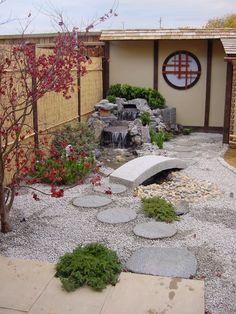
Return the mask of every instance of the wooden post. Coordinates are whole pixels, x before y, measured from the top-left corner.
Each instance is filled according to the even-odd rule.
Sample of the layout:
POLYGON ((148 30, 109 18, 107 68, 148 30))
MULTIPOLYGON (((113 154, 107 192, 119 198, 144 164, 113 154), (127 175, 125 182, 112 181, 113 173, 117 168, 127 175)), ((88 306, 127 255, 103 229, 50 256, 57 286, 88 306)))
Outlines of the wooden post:
POLYGON ((232 62, 227 62, 227 67, 226 84, 225 103, 224 118, 223 137, 223 143, 229 143, 229 138, 230 120, 231 107, 232 91, 232 81, 233 67, 231 63, 232 62))
POLYGON ((106 98, 106 96, 109 86, 109 67, 110 49, 110 42, 105 42, 104 53, 103 62, 102 60, 103 76, 103 98, 106 98))
POLYGON ((153 58, 154 63, 153 76, 153 89, 158 90, 158 66, 159 50, 159 42, 158 40, 154 40, 153 43, 153 56, 154 60, 153 58))
POLYGON ((211 84, 211 80, 212 64, 212 40, 208 40, 207 45, 207 68, 206 81, 206 85, 205 104, 205 111, 204 124, 204 128, 208 128, 209 126, 210 105, 211 84))

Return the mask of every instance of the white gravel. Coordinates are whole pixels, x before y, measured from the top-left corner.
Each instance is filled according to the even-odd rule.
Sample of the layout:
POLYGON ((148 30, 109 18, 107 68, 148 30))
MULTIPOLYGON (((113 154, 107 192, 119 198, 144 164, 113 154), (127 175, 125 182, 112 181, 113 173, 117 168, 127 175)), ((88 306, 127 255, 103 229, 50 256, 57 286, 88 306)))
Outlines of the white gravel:
MULTIPOLYGON (((45 260, 51 262, 56 262, 60 256, 66 252, 71 251, 78 245, 98 241, 117 251, 119 256, 124 263, 136 249, 144 247, 186 247, 195 254, 198 262, 197 278, 205 280, 205 297, 206 309, 214 314, 232 314, 236 312, 236 172, 232 171, 221 159, 223 147, 221 135, 212 134, 199 134, 195 133, 187 137, 181 136, 166 144, 166 155, 177 157, 180 145, 191 147, 195 153, 193 158, 188 158, 189 167, 181 172, 200 180, 207 180, 217 185, 224 194, 220 197, 206 202, 202 200, 200 203, 190 204, 190 213, 182 217, 177 224, 178 233, 173 237, 159 240, 149 240, 135 236, 132 230, 138 223, 151 221, 140 212, 140 200, 129 191, 121 195, 108 195, 113 201, 112 205, 97 209, 79 209, 72 205, 72 198, 95 193, 90 183, 67 190, 64 197, 58 199, 47 196, 40 196, 40 201, 34 201, 30 191, 25 191, 16 197, 11 214, 13 232, 6 234, 0 234, 0 254, 19 258, 45 260), (136 219, 128 223, 111 225, 100 222, 96 219, 97 212, 112 207, 125 207, 135 209, 138 214, 136 219), (173 150, 178 144, 178 151, 173 150)), ((48 186, 40 186, 42 190, 47 190, 48 186)))

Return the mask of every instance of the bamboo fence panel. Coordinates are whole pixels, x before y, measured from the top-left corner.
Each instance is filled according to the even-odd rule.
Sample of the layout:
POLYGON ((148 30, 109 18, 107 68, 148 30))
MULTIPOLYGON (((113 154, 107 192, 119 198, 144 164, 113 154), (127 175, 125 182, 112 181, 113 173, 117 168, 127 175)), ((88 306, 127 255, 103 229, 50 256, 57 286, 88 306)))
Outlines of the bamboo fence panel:
POLYGON ((80 78, 80 90, 81 96, 80 94, 81 104, 81 118, 88 115, 90 113, 94 111, 94 105, 102 99, 102 58, 100 57, 91 57, 92 63, 87 65, 87 72, 84 76, 80 78))

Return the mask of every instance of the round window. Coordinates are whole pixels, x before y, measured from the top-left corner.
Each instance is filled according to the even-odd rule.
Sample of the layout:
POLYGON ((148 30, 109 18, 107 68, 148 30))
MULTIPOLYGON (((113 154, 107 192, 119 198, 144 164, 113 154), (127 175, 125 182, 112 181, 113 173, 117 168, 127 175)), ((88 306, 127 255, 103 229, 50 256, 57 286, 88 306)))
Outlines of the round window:
POLYGON ((201 71, 201 66, 199 61, 196 56, 191 53, 187 51, 177 51, 168 56, 165 60, 162 69, 163 76, 165 80, 168 84, 174 88, 182 90, 187 89, 195 85, 198 81, 200 77, 201 71))

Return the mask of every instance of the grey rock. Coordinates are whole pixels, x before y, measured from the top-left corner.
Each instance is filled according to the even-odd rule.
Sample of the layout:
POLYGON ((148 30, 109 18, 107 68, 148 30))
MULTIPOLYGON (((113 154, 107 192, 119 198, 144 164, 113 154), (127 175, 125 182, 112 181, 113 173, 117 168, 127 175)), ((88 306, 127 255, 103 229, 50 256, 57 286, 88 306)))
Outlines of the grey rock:
POLYGON ((151 139, 150 141, 149 126, 142 126, 141 129, 141 134, 142 142, 145 143, 150 143, 151 139))
POLYGON ((161 109, 161 115, 162 113, 164 123, 168 125, 175 124, 176 124, 176 108, 163 108, 165 109, 161 109))
POLYGON ((124 106, 122 105, 128 101, 124 98, 116 97, 116 103, 118 106, 120 105, 124 106))
POLYGON ((176 213, 178 216, 186 214, 189 212, 189 203, 187 201, 183 200, 175 204, 176 212, 176 213))
POLYGON ((150 112, 148 113, 152 114, 152 111, 149 106, 147 101, 144 99, 140 98, 136 98, 136 99, 129 100, 128 103, 131 104, 135 104, 137 109, 142 113, 143 112, 150 112))
POLYGON ((126 264, 127 269, 132 272, 146 274, 171 277, 190 278, 190 276, 194 276, 196 274, 197 266, 197 261, 194 255, 185 248, 165 248, 152 247, 148 248, 143 248, 136 251, 129 259, 126 264))
POLYGON ((148 223, 137 224, 133 230, 136 235, 144 238, 153 239, 159 239, 169 237, 171 237, 176 234, 177 230, 175 225, 174 224, 170 224, 163 222, 146 222, 148 223))
POLYGON ((131 140, 132 142, 136 147, 142 145, 142 139, 141 135, 137 135, 133 136, 131 140))
POLYGON ((102 133, 104 128, 105 128, 107 124, 103 121, 98 118, 90 117, 87 123, 88 127, 92 130, 94 131, 95 139, 96 142, 100 142, 101 140, 102 133))
POLYGON ((95 109, 97 110, 101 110, 102 108, 102 110, 111 111, 115 109, 117 109, 118 105, 117 107, 117 104, 109 103, 109 101, 105 99, 103 100, 102 100, 98 103, 95 105, 95 109))
POLYGON ((155 109, 153 110, 152 111, 152 112, 154 116, 159 117, 161 114, 161 109, 155 109))
POLYGON ((88 196, 83 196, 73 199, 72 204, 77 207, 93 208, 97 208, 105 206, 111 203, 112 201, 110 198, 102 196, 94 195, 86 195, 88 196))
POLYGON ((135 211, 136 210, 131 209, 116 207, 115 208, 111 208, 98 213, 97 218, 99 221, 112 224, 121 223, 125 223, 135 219, 137 215, 135 211))

